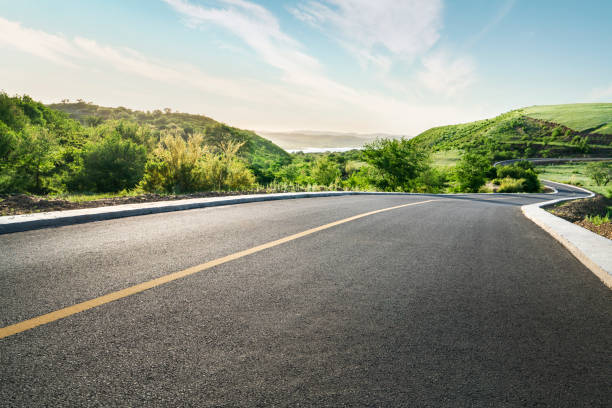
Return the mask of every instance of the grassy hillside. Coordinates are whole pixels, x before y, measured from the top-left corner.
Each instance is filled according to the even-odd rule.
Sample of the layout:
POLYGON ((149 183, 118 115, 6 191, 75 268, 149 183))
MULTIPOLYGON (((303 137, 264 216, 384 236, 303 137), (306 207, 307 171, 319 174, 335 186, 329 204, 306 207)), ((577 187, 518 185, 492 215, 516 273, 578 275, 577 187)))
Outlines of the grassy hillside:
POLYGON ((563 125, 577 131, 604 134, 612 134, 612 103, 593 103, 589 104, 546 105, 542 106, 533 106, 524 109, 525 115, 529 117, 563 125))
POLYGON ((186 135, 197 133, 202 133, 206 144, 212 146, 218 146, 228 141, 243 142, 244 146, 239 150, 239 155, 246 160, 260 181, 269 181, 269 168, 277 164, 289 163, 290 159, 289 154, 272 142, 258 135, 251 131, 234 128, 218 122, 206 116, 175 112, 170 110, 146 112, 128 109, 123 107, 114 108, 101 106, 81 101, 76 103, 61 103, 48 105, 50 108, 67 113, 69 117, 78 121, 85 126, 97 126, 106 122, 117 121, 124 121, 136 123, 141 126, 146 126, 155 132, 172 129, 182 129, 186 135))
POLYGON ((612 133, 606 133, 610 123, 610 112, 612 112, 612 104, 578 104, 574 105, 559 105, 519 109, 502 114, 494 118, 462 124, 438 127, 427 130, 413 139, 416 144, 434 152, 453 150, 473 151, 489 155, 492 160, 498 160, 525 157, 550 157, 573 156, 612 156, 612 133))

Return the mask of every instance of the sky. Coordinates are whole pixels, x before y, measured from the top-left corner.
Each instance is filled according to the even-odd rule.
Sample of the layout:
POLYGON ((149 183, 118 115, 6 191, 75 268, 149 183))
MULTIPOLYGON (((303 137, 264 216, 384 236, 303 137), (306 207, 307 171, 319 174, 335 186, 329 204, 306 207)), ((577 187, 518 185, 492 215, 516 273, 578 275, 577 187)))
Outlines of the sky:
POLYGON ((430 127, 492 117, 512 109, 534 105, 585 102, 612 102, 612 0, 294 0, 290 1, 250 0, 0 0, 0 89, 11 95, 26 94, 45 103, 82 99, 102 106, 120 106, 143 110, 170 108, 177 111, 202 114, 236 127, 270 131, 312 130, 415 135, 430 127))

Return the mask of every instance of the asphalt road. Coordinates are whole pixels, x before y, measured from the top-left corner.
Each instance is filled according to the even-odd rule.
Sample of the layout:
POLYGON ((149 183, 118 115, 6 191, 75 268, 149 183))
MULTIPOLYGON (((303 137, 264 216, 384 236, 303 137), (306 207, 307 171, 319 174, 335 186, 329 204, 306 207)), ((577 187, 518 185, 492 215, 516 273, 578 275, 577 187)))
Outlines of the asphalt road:
POLYGON ((378 213, 325 229, 136 294, 0 339, 0 406, 453 406, 609 406, 612 399, 612 292, 550 236, 520 214, 520 205, 550 199, 545 195, 431 197, 433 196, 353 196, 264 202, 150 215, 0 235, 0 328, 12 324, 341 219, 370 211, 409 203, 437 200, 378 213))

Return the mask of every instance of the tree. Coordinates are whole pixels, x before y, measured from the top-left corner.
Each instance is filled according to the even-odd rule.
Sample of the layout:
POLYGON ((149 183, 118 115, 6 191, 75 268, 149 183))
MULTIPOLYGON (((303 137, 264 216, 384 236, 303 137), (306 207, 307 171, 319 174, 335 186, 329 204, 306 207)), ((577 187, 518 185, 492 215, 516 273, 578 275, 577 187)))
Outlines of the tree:
POLYGON ((337 181, 341 177, 341 172, 336 163, 331 160, 327 157, 322 157, 317 160, 314 165, 312 169, 312 175, 314 179, 317 184, 327 186, 337 181))
POLYGON ((415 145, 408 139, 403 138, 399 139, 378 139, 372 143, 364 145, 363 155, 365 160, 379 171, 382 177, 376 181, 376 186, 388 191, 412 191, 416 189, 418 183, 417 178, 421 173, 429 168, 428 155, 425 151, 415 145))
POLYGON ((99 143, 90 143, 85 146, 82 158, 82 170, 78 177, 79 190, 102 192, 115 192, 135 187, 143 177, 146 160, 146 151, 144 147, 136 144, 129 140, 122 140, 119 135, 114 134, 99 143))
POLYGON ((472 153, 465 153, 455 168, 455 177, 459 184, 459 190, 463 192, 477 192, 479 188, 485 184, 486 180, 486 176, 491 166, 489 161, 486 157, 472 153))
POLYGON ((234 190, 251 188, 255 181, 253 174, 236 155, 242 144, 229 141, 220 145, 220 153, 212 153, 208 147, 203 145, 203 136, 199 134, 190 135, 186 142, 178 131, 166 133, 152 157, 146 165, 144 178, 141 184, 146 191, 183 192, 218 190, 234 190))
POLYGON ((587 164, 585 172, 595 183, 598 186, 603 186, 607 185, 612 178, 612 163, 608 162, 599 162, 597 163, 591 163, 587 164))

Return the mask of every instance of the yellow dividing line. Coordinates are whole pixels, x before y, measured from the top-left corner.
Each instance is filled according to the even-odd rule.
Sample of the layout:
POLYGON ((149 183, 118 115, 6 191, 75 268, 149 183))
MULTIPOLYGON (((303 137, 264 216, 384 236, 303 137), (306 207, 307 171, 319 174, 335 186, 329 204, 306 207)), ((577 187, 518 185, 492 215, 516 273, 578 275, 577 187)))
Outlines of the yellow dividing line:
POLYGON ((117 291, 43 315, 1 328, 0 329, 0 339, 76 314, 144 291, 176 280, 214 267, 300 238, 338 225, 376 214, 409 206, 423 204, 435 201, 444 201, 443 200, 429 200, 395 206, 364 213, 323 225, 248 249, 170 274, 117 291))

